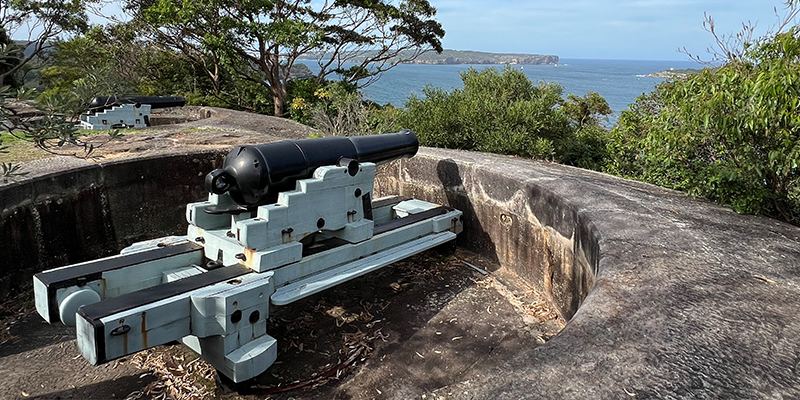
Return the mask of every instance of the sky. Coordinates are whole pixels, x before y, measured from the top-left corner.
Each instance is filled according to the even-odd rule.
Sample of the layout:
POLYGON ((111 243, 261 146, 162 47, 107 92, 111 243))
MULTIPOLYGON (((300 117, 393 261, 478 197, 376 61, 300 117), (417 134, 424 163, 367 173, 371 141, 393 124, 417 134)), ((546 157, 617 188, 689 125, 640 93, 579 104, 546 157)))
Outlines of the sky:
MULTIPOLYGON (((715 19, 718 33, 735 34, 749 21, 757 27, 756 34, 761 35, 778 22, 774 8, 782 16, 785 12, 785 4, 780 0, 510 0, 428 0, 438 11, 436 18, 447 32, 442 43, 445 49, 470 50, 503 53, 551 54, 564 58, 642 60, 688 60, 688 55, 677 51, 684 46, 691 53, 708 60, 707 49, 714 41, 712 35, 703 29, 704 12, 715 19)), ((103 11, 112 14, 119 14, 119 1, 107 0, 108 5, 103 11)), ((105 22, 93 15, 92 22, 101 24, 105 22)))
POLYGON ((728 34, 740 31, 743 23, 750 22, 756 25, 756 34, 762 34, 777 23, 774 7, 782 17, 785 11, 785 3, 775 0, 716 0, 704 1, 682 0, 428 0, 438 11, 436 19, 441 22, 446 32, 442 46, 448 49, 511 53, 553 54, 563 58, 645 60, 688 60, 687 56, 677 50, 685 46, 692 54, 707 55, 706 49, 714 42, 712 35, 703 29, 704 12, 713 17, 717 25, 717 32, 728 34))

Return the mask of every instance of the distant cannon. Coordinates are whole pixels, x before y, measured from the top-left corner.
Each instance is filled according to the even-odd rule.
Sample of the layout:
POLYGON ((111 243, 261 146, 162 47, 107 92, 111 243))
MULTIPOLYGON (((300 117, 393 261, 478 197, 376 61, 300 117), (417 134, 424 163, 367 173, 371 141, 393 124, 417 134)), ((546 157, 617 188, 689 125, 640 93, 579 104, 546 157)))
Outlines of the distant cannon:
POLYGON ((163 96, 128 96, 124 97, 110 96, 99 96, 92 99, 87 106, 88 110, 93 111, 113 108, 111 107, 127 104, 139 105, 148 104, 154 109, 185 106, 186 102, 184 97, 180 96, 171 97, 163 96))
POLYGON ((175 107, 183 107, 186 102, 184 97, 142 96, 129 96, 125 97, 109 96, 99 96, 92 99, 86 107, 87 111, 80 116, 80 123, 82 128, 86 129, 99 130, 121 128, 140 128, 151 126, 150 115, 152 109, 175 107))

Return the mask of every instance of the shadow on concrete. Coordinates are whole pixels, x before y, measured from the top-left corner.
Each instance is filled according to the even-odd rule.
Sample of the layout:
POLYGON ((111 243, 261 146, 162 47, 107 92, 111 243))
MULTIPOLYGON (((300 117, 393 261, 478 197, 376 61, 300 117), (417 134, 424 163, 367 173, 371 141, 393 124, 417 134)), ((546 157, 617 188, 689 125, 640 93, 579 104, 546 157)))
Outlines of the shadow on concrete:
POLYGON ((488 368, 498 366, 517 355, 520 348, 531 348, 541 344, 532 327, 524 323, 519 313, 496 290, 477 284, 485 277, 462 263, 466 260, 487 269, 493 269, 486 258, 459 249, 454 256, 447 258, 430 251, 289 305, 271 309, 269 333, 278 340, 278 361, 254 381, 264 390, 254 393, 273 396, 277 399, 370 398, 376 395, 375 387, 390 397, 403 398, 408 394, 431 391, 477 374, 488 368), (338 379, 333 379, 312 389, 306 388, 283 393, 268 392, 265 388, 290 385, 321 374, 346 359, 350 348, 364 344, 370 346, 369 354, 359 360, 338 379))
POLYGON ((465 192, 463 178, 457 163, 451 159, 445 159, 438 162, 436 166, 437 175, 447 198, 448 205, 463 212, 464 231, 456 240, 457 245, 477 253, 491 261, 493 265, 499 265, 494 242, 490 234, 483 228, 475 208, 469 197, 465 192))

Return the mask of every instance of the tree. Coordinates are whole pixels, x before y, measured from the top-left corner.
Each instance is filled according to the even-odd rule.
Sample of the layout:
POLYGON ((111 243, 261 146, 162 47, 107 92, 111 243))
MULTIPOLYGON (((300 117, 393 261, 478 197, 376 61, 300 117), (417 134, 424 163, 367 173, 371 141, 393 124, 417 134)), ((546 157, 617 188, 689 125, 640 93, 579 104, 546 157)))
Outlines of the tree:
POLYGON ((603 120, 608 120, 608 115, 612 115, 613 112, 605 99, 596 92, 589 91, 583 98, 573 94, 569 94, 566 101, 562 104, 564 111, 569 115, 576 125, 578 129, 591 126, 599 126, 603 120))
POLYGON ((216 82, 224 69, 242 79, 259 85, 272 94, 275 116, 284 116, 288 99, 287 86, 292 66, 303 57, 314 57, 320 69, 317 77, 321 82, 333 74, 339 74, 346 83, 359 82, 362 87, 379 74, 400 62, 412 60, 428 50, 442 51, 440 39, 445 35, 441 25, 433 19, 437 10, 426 0, 328 0, 319 2, 308 0, 206 0, 190 1, 168 0, 128 0, 128 8, 137 19, 148 22, 152 28, 147 32, 154 40, 180 52, 200 67, 216 82))
POLYGON ((0 77, 5 77, 4 81, 0 81, 0 87, 4 84, 9 86, 14 89, 19 88, 22 84, 21 80, 16 78, 14 71, 17 70, 24 57, 24 54, 22 50, 8 35, 3 27, 0 27, 0 51, 3 55, 0 59, 0 77))
MULTIPOLYGON (((640 97, 630 110, 623 112, 618 125, 613 131, 609 150, 612 156, 607 170, 653 183, 685 191, 730 206, 738 212, 760 214, 778 218, 796 224, 800 222, 800 84, 800 27, 782 23, 779 28, 787 30, 740 43, 740 49, 727 48, 719 53, 729 57, 724 65, 717 69, 706 68, 701 74, 692 75, 683 80, 662 83, 654 93, 640 97)), ((791 4, 787 15, 798 15, 791 4)))
POLYGON ((574 137, 567 142, 561 158, 571 165, 588 169, 601 170, 606 161, 607 156, 608 130, 603 126, 603 122, 608 122, 608 116, 613 114, 613 112, 605 99, 596 92, 589 92, 583 97, 572 94, 568 95, 566 101, 561 103, 561 110, 568 116, 571 126, 574 131, 574 137))
POLYGON ((309 111, 309 123, 314 127, 322 131, 325 136, 361 135, 370 133, 368 123, 369 109, 363 100, 360 93, 354 86, 341 82, 335 82, 316 91, 315 95, 318 99, 309 111))
POLYGON ((0 32, 10 38, 23 34, 27 39, 22 40, 18 47, 5 52, 4 58, 0 62, 6 68, 0 67, 0 87, 5 85, 29 63, 47 51, 52 45, 52 40, 68 33, 82 32, 88 26, 85 8, 92 0, 2 0, 0 4, 0 32), (10 58, 17 60, 9 63, 10 58))

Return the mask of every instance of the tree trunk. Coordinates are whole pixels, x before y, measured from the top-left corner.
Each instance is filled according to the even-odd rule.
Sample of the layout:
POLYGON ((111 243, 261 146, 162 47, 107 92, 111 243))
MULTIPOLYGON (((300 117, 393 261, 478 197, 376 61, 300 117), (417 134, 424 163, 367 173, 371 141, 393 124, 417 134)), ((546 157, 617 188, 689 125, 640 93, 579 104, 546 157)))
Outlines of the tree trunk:
POLYGON ((284 103, 282 99, 281 100, 279 96, 275 95, 273 96, 274 100, 274 116, 280 117, 283 115, 284 109, 284 103))
POLYGON ((283 117, 286 109, 286 101, 288 96, 285 87, 276 85, 273 85, 272 88, 273 93, 274 111, 274 116, 279 117, 283 117))

